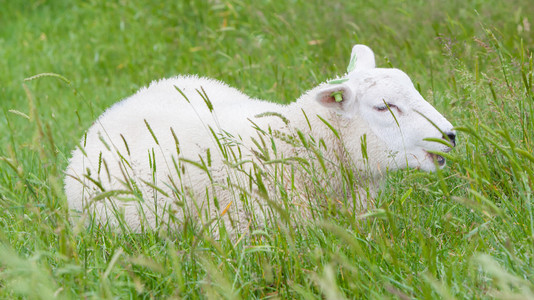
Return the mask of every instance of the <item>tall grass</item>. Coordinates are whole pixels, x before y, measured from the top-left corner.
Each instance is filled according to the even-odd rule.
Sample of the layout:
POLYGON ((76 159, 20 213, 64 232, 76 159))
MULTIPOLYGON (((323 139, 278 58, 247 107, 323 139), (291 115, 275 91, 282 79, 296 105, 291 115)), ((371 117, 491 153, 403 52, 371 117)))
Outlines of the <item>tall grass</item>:
MULTIPOLYGON (((87 1, 21 2, 0 0, 0 83, 2 116, 0 120, 0 298, 294 298, 534 298, 532 189, 534 184, 533 57, 534 42, 530 25, 534 7, 530 2, 429 1, 413 2, 396 1, 284 2, 205 1, 157 3, 142 0, 127 2, 87 1), (458 127, 458 146, 447 157, 448 167, 431 175, 411 169, 390 174, 372 209, 355 214, 333 209, 326 210, 311 223, 283 217, 285 210, 273 208, 273 222, 264 228, 257 228, 241 239, 215 239, 194 226, 183 226, 180 231, 119 234, 100 226, 76 226, 69 223, 62 183, 68 157, 91 122, 108 106, 156 78, 182 73, 197 73, 221 79, 251 95, 286 104, 307 89, 342 72, 353 43, 366 43, 376 51, 378 65, 399 67, 409 73, 423 95, 458 127), (62 75, 46 76, 24 80, 42 72, 62 75)), ((328 186, 316 183, 315 197, 326 199, 328 186)), ((349 166, 340 166, 340 172, 349 172, 349 166)), ((277 196, 285 197, 283 189, 277 196)))

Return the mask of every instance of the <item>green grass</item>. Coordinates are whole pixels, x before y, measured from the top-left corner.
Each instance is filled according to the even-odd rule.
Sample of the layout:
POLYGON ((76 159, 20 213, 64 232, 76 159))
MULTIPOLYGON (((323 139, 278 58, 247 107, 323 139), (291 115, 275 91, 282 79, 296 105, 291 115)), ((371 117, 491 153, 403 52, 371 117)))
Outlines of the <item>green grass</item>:
POLYGON ((318 1, 172 1, 151 3, 147 1, 0 1, 0 180, 0 298, 67 298, 329 298, 534 298, 534 216, 532 191, 534 187, 534 98, 533 94, 534 6, 531 1, 318 1), (305 225, 293 220, 288 224, 267 228, 268 237, 257 233, 238 242, 199 237, 194 229, 172 234, 117 234, 100 228, 75 228, 69 224, 62 181, 68 157, 85 130, 105 108, 155 79, 183 73, 195 73, 220 79, 250 95, 282 103, 293 101, 304 91, 345 71, 352 44, 365 43, 374 49, 379 67, 395 66, 407 72, 426 99, 458 126, 459 145, 450 155, 447 169, 431 174, 410 170, 390 174, 373 210, 357 218, 336 212, 305 225), (30 76, 50 72, 64 77, 46 76, 27 81, 30 76))

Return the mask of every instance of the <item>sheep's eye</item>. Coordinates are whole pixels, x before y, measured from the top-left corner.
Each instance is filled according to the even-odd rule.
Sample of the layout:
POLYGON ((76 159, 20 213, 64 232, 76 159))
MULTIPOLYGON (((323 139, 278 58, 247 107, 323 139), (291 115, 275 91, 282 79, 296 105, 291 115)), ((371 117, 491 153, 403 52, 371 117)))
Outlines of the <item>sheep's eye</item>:
POLYGON ((383 112, 388 111, 388 106, 387 108, 388 105, 390 109, 395 109, 399 110, 397 106, 393 104, 387 103, 387 107, 385 104, 383 105, 379 105, 374 107, 374 109, 380 112, 383 112))

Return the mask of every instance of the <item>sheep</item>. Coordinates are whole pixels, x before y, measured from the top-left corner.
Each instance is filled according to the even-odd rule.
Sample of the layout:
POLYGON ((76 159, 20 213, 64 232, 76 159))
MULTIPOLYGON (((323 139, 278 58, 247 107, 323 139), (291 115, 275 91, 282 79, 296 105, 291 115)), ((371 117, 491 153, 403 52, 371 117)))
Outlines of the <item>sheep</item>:
MULTIPOLYGON (((336 195, 357 195, 354 203, 364 210, 370 198, 374 197, 386 172, 399 169, 414 168, 431 172, 445 165, 445 158, 435 153, 448 153, 455 145, 455 132, 451 123, 423 98, 405 73, 395 68, 376 68, 373 50, 364 45, 355 45, 352 50, 349 68, 344 76, 326 82, 306 92, 295 102, 285 105, 254 99, 217 80, 190 75, 181 76, 155 81, 132 96, 117 103, 103 113, 87 131, 80 144, 73 152, 65 173, 65 190, 72 220, 93 218, 96 224, 125 227, 135 232, 150 228, 154 229, 173 220, 183 221, 188 217, 200 219, 207 217, 202 223, 220 219, 231 232, 245 232, 255 214, 261 215, 270 196, 256 197, 259 185, 243 192, 253 175, 273 171, 273 164, 265 161, 271 159, 283 162, 305 160, 313 163, 320 159, 327 162, 325 176, 320 179, 330 185, 336 195), (349 161, 352 169, 362 174, 362 180, 351 186, 343 184, 336 166, 349 161), (306 155, 306 137, 323 146, 321 155, 306 155), (236 194, 244 192, 254 198, 247 206, 236 194)), ((289 182, 288 176, 293 176, 294 201, 303 204, 314 202, 304 198, 314 196, 304 192, 312 183, 305 172, 290 173, 296 169, 287 167, 281 176, 283 182, 289 182)), ((264 193, 274 191, 273 182, 264 181, 264 193)))

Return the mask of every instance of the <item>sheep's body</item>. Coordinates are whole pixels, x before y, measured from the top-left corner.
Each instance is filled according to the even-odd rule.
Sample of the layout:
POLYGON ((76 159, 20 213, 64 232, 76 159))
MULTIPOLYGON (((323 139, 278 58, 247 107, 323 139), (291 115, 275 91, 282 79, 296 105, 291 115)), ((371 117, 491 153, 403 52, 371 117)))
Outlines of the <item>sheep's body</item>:
MULTIPOLYGON (((288 106, 252 99, 239 91, 215 80, 190 76, 182 76, 155 82, 107 110, 88 131, 82 142, 83 150, 75 149, 66 173, 65 188, 70 209, 79 212, 88 212, 98 223, 116 225, 116 210, 123 213, 126 225, 138 232, 142 226, 156 227, 161 219, 164 224, 169 217, 184 218, 184 211, 193 216, 202 216, 206 213, 212 218, 222 214, 236 218, 238 230, 244 230, 248 222, 246 209, 232 193, 229 178, 239 183, 247 182, 246 172, 231 172, 221 150, 221 140, 237 143, 242 156, 233 160, 254 160, 261 164, 254 152, 262 152, 252 140, 257 139, 260 131, 290 134, 298 130, 318 140, 323 140, 328 147, 324 154, 327 161, 351 160, 357 169, 370 171, 368 176, 378 179, 389 168, 416 167, 431 170, 436 156, 429 155, 426 150, 449 151, 421 140, 426 137, 442 137, 438 130, 423 130, 414 140, 414 150, 407 149, 405 139, 411 140, 411 135, 393 127, 393 117, 378 114, 380 101, 373 98, 398 97, 413 98, 417 93, 408 77, 398 70, 388 69, 374 69, 374 58, 369 48, 357 45, 352 52, 360 57, 356 70, 347 74, 349 83, 323 84, 309 91, 288 106), (144 201, 127 202, 118 200, 124 190, 134 190, 144 201), (376 118, 365 112, 366 95, 371 95, 376 118), (361 140, 365 136, 368 159, 364 165, 361 140), (342 93, 343 101, 337 103, 331 94, 337 91, 342 93), (337 138, 323 120, 334 126, 342 137, 337 138), (388 138, 396 132, 402 136, 402 142, 388 138), (218 209, 208 202, 217 194, 218 209), (203 162, 206 166, 204 170, 190 161, 203 162), (279 115, 290 120, 287 125, 279 115), (204 98, 210 99, 212 110, 204 98)), ((419 96, 413 110, 420 110, 445 132, 451 132, 452 126, 434 109, 419 96)), ((276 144, 276 157, 291 157, 299 154, 299 150, 283 139, 276 144)), ((400 109, 396 122, 402 128, 404 120, 400 106, 413 106, 412 99, 389 106, 400 109)), ((335 184, 339 181, 333 171, 333 189, 342 194, 348 192, 343 187, 335 184)), ((303 187, 309 183, 307 178, 296 177, 296 186, 303 187)), ((250 207, 257 213, 261 212, 261 202, 256 202, 250 207)), ((430 124, 417 124, 408 130, 416 130, 430 124)), ((249 163, 249 172, 253 164, 249 163)))
MULTIPOLYGON (((289 106, 253 99, 219 81, 193 76, 184 76, 162 80, 154 83, 108 109, 87 132, 87 137, 83 139, 85 156, 80 149, 74 151, 67 174, 72 175, 66 178, 66 191, 70 208, 80 212, 89 206, 89 200, 103 191, 84 178, 85 186, 79 183, 79 179, 90 170, 91 177, 99 182, 106 191, 122 191, 126 189, 125 178, 130 177, 138 183, 144 181, 153 183, 153 178, 157 178, 156 185, 172 196, 168 176, 177 176, 172 157, 199 160, 200 155, 207 161, 207 152, 210 148, 211 165, 208 172, 215 182, 225 180, 229 174, 210 128, 222 136, 227 132, 232 134, 235 141, 241 143, 240 148, 244 153, 242 160, 254 159, 251 149, 257 150, 251 138, 257 138, 258 132, 251 122, 261 128, 288 132, 288 127, 279 116, 257 116, 263 113, 278 113, 284 116, 294 116, 289 123, 290 128, 302 128, 305 133, 311 131, 301 110, 304 103, 313 128, 318 129, 323 135, 317 137, 333 143, 338 143, 329 129, 315 115, 322 115, 332 123, 336 122, 325 108, 306 95, 289 106), (212 113, 199 92, 205 93, 213 106, 212 113), (155 177, 149 162, 156 160, 155 177), (176 86, 186 95, 187 100, 177 91, 176 86), (179 143, 179 155, 177 151, 175 136, 179 143)), ((193 191, 192 199, 201 207, 206 197, 206 186, 210 180, 205 171, 184 162, 186 171, 181 183, 193 191)), ((119 212, 123 209, 125 221, 138 232, 140 223, 138 202, 117 202, 119 212)), ((109 202, 102 199, 91 204, 99 223, 115 222, 113 209, 109 202)), ((183 217, 182 209, 175 206, 176 197, 166 197, 160 194, 157 200, 158 210, 171 206, 179 219, 183 217)), ((148 226, 156 227, 156 215, 153 202, 141 206, 148 226)), ((281 142, 277 143, 278 151, 288 157, 294 154, 294 146, 281 142)), ((225 208, 234 198, 230 195, 220 195, 225 191, 219 190, 219 207, 225 208)), ((138 186, 143 191, 143 198, 154 200, 154 189, 142 184, 138 186)), ((234 201, 235 211, 243 210, 238 201, 234 201)), ((193 202, 187 210, 195 210, 193 202)))

